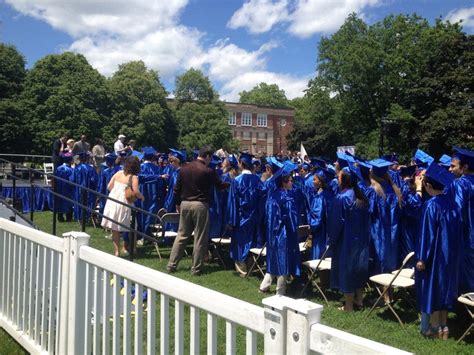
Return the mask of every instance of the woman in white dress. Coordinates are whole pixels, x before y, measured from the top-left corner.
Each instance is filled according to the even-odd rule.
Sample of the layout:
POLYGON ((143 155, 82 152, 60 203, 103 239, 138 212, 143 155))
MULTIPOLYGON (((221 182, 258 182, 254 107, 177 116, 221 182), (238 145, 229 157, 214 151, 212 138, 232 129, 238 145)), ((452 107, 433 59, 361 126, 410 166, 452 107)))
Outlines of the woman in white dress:
MULTIPOLYGON (((144 196, 139 192, 138 175, 140 171, 140 164, 137 156, 128 156, 125 161, 123 170, 119 171, 113 176, 108 185, 109 197, 122 202, 129 204, 125 196, 125 191, 128 186, 131 186, 136 198, 143 200, 144 196)), ((103 218, 101 223, 102 227, 112 230, 112 237, 114 248, 114 256, 120 256, 120 233, 127 231, 130 224, 131 212, 131 208, 125 205, 119 204, 109 199, 107 199, 103 214, 107 218, 103 218)), ((124 252, 128 252, 128 246, 124 241, 124 252)))

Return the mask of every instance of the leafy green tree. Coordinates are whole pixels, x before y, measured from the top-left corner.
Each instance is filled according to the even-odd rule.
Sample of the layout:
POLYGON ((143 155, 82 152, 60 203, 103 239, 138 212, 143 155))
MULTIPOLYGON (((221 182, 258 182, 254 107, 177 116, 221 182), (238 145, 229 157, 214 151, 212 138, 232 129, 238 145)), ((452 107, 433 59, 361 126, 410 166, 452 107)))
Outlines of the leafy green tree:
POLYGON ((173 115, 166 102, 166 91, 156 71, 147 69, 143 61, 133 61, 121 65, 108 82, 108 87, 111 100, 111 117, 110 124, 104 128, 104 139, 111 144, 120 132, 136 140, 138 146, 151 145, 158 149, 163 150, 175 144, 177 136, 177 129, 173 115))
POLYGON ((210 81, 208 77, 204 75, 202 71, 192 68, 181 75, 176 77, 175 84, 175 97, 179 106, 185 102, 189 102, 210 103, 218 99, 218 94, 213 89, 210 81))
POLYGON ((24 110, 18 99, 23 87, 24 79, 26 74, 24 57, 13 46, 0 43, 0 127, 3 127, 0 131, 0 151, 4 153, 27 153, 31 145, 31 140, 29 127, 23 120, 24 110))
POLYGON ((176 88, 175 92, 177 104, 175 113, 179 129, 179 146, 190 150, 196 147, 201 147, 205 145, 210 145, 216 149, 223 148, 227 150, 232 150, 237 147, 237 142, 233 140, 231 129, 229 128, 227 120, 228 113, 223 103, 218 100, 218 95, 214 90, 208 78, 199 70, 191 69, 176 78, 176 88))
POLYGON ((87 134, 89 142, 93 143, 94 138, 102 136, 102 127, 108 124, 108 98, 104 77, 91 67, 83 55, 67 52, 59 55, 49 55, 38 61, 28 73, 25 80, 24 90, 21 99, 21 103, 25 110, 24 118, 32 132, 33 152, 45 154, 50 154, 52 142, 67 130, 73 138, 78 139, 81 134, 87 134))
POLYGON ((25 65, 25 60, 22 54, 19 53, 14 46, 4 44, 0 42, 0 100, 6 98, 11 98, 17 96, 21 92, 24 79, 26 74, 25 65))
POLYGON ((241 103, 254 104, 275 107, 288 107, 288 100, 286 96, 285 91, 279 88, 277 84, 269 84, 262 82, 249 91, 243 91, 239 94, 240 98, 239 102, 241 103))

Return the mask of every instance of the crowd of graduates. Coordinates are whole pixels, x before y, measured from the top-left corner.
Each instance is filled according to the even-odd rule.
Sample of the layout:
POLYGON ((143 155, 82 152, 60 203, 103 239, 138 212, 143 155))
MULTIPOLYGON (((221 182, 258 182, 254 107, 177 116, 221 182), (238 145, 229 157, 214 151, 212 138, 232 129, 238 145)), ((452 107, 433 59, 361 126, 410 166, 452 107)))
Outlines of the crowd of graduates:
MULTIPOLYGON (((277 279, 277 294, 284 294, 288 276, 300 276, 302 258, 298 242, 298 226, 309 225, 311 242, 308 258, 315 259, 331 256, 330 286, 345 294, 345 303, 341 310, 350 311, 363 305, 362 291, 371 275, 391 272, 399 268, 407 253, 416 252, 411 265, 414 269, 418 311, 425 315, 421 330, 425 335, 448 338, 447 312, 453 309, 458 295, 474 291, 474 233, 473 226, 474 210, 474 152, 456 147, 452 156, 444 155, 437 161, 422 150, 417 150, 411 162, 402 166, 394 154, 369 161, 347 152, 338 152, 336 162, 322 158, 305 159, 273 157, 258 159, 248 153, 215 155, 209 165, 213 168, 228 187, 222 191, 215 187, 209 209, 210 223, 209 238, 231 237, 230 255, 238 272, 246 275, 250 260, 250 248, 266 246, 266 274, 260 286, 260 292, 269 292, 273 278, 277 279)), ((186 151, 171 148, 169 153, 157 153, 153 147, 144 147, 141 152, 133 151, 142 161, 138 180, 144 200, 135 202, 138 207, 155 214, 162 208, 169 212, 176 212, 174 188, 180 169, 188 160, 186 151)), ((121 169, 121 162, 128 153, 124 150, 121 154, 109 153, 98 173, 88 162, 88 152, 81 153, 75 166, 71 167, 72 155, 62 155, 63 164, 56 169, 56 175, 105 194, 108 183, 114 174, 121 169)), ((63 199, 56 206, 60 219, 81 218, 82 211, 63 199)), ((138 230, 151 236, 156 219, 151 215, 137 214, 138 230)), ((56 191, 80 203, 80 190, 58 181, 56 191)), ((97 202, 103 210, 106 201, 89 194, 87 203, 93 209, 97 202)), ((177 230, 177 225, 168 225, 167 229, 177 230)))

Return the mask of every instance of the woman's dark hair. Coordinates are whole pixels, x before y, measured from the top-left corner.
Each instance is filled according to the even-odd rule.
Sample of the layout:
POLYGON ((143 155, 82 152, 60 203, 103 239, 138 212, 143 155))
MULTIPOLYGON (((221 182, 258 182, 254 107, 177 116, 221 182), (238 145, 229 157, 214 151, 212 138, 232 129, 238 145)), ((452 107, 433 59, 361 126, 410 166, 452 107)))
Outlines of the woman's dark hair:
POLYGON ((125 159, 123 170, 125 175, 130 175, 130 174, 134 175, 138 175, 140 171, 140 163, 138 157, 134 156, 130 156, 125 159))
POLYGON ((443 191, 445 187, 441 184, 427 176, 424 177, 425 182, 431 184, 431 185, 433 189, 443 191))
POLYGON ((239 161, 241 165, 242 169, 246 169, 247 170, 253 171, 254 166, 250 162, 250 164, 246 162, 243 160, 239 160, 239 161))
POLYGON ((96 139, 96 144, 99 145, 103 145, 103 140, 99 138, 96 139))
POLYGON ((288 183, 291 178, 292 178, 290 173, 289 175, 283 175, 278 179, 277 180, 277 186, 278 188, 282 188, 283 184, 288 183))
POLYGON ((327 188, 327 184, 325 180, 325 177, 320 175, 314 175, 314 177, 318 178, 319 182, 320 180, 321 189, 324 190, 327 188))
POLYGON ((366 196, 360 189, 356 181, 352 178, 351 179, 351 175, 343 170, 340 171, 341 177, 341 181, 340 186, 341 190, 343 190, 347 188, 353 188, 356 199, 356 206, 359 208, 364 208, 368 206, 368 200, 366 196))

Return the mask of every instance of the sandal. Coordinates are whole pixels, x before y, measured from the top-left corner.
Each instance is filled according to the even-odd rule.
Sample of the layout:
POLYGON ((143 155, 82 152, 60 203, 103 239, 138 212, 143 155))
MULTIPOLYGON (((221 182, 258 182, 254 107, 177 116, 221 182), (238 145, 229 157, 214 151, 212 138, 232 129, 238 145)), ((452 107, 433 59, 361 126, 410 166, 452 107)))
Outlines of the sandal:
POLYGON ((439 333, 440 339, 447 340, 448 340, 449 334, 449 328, 446 326, 440 326, 440 331, 439 333))
POLYGON ((430 327, 428 331, 421 334, 426 338, 435 339, 440 337, 442 334, 442 329, 438 327, 430 327))

